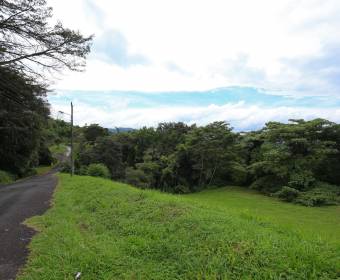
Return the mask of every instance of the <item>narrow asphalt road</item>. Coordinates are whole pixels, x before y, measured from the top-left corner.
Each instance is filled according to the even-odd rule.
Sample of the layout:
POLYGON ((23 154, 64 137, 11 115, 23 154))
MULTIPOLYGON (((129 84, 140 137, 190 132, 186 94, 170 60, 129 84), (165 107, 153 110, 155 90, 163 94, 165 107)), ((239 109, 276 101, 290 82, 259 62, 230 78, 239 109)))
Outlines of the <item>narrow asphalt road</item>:
POLYGON ((18 271, 25 263, 29 252, 27 246, 35 232, 34 230, 22 224, 27 218, 37 215, 43 214, 50 206, 50 200, 57 183, 57 178, 54 170, 42 176, 35 176, 13 184, 4 186, 0 186, 0 279, 5 280, 14 279, 18 271))

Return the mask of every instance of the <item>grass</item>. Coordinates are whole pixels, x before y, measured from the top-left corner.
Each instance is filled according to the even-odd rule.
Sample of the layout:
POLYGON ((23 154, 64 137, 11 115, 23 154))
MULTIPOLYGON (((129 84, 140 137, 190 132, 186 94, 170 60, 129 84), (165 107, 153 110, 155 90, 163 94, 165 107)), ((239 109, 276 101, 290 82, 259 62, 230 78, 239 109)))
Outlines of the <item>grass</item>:
POLYGON ((55 157, 55 155, 64 154, 66 152, 67 148, 68 147, 64 144, 58 144, 54 145, 50 147, 49 148, 51 152, 55 157))
POLYGON ((274 198, 265 196, 255 191, 239 187, 225 187, 188 195, 184 197, 193 203, 200 203, 218 209, 226 214, 233 213, 240 213, 245 216, 250 215, 257 218, 280 226, 284 228, 297 230, 304 238, 317 239, 321 239, 328 241, 340 243, 340 206, 314 207, 308 207, 297 205, 290 203, 286 203, 274 198))
POLYGON ((53 166, 51 165, 49 166, 39 166, 31 170, 30 174, 29 174, 24 177, 17 179, 19 178, 14 178, 16 177, 8 172, 7 172, 0 170, 0 185, 4 185, 14 183, 19 181, 24 180, 32 176, 38 175, 42 175, 50 171, 53 166))
POLYGON ((62 173, 59 185, 54 197, 54 206, 45 215, 32 218, 27 222, 41 232, 33 238, 30 247, 31 252, 28 263, 17 279, 73 279, 76 272, 82 272, 82 280, 91 279, 335 279, 340 276, 340 247, 334 243, 319 239, 307 240, 296 230, 283 228, 276 224, 264 221, 244 212, 231 211, 200 202, 200 198, 175 196, 154 191, 144 191, 122 184, 99 178, 76 176, 72 177, 62 173))
POLYGON ((54 167, 51 165, 49 166, 40 166, 35 168, 36 172, 36 175, 42 175, 46 173, 52 169, 50 168, 54 167))
POLYGON ((10 183, 14 182, 15 178, 14 177, 11 173, 1 170, 0 171, 0 185, 10 184, 10 183))

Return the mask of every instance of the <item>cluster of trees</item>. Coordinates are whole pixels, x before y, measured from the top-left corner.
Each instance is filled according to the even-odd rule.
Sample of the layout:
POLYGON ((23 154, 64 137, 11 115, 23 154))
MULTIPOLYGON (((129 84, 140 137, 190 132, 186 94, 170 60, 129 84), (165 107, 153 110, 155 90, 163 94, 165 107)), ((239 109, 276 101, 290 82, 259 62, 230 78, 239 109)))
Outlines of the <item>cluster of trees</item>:
POLYGON ((46 0, 0 0, 0 136, 0 171, 10 173, 17 177, 25 176, 31 172, 33 167, 42 164, 49 164, 52 159, 48 149, 48 136, 45 131, 49 123, 49 105, 46 100, 50 74, 60 71, 65 68, 72 70, 82 70, 84 65, 86 56, 90 50, 90 42, 93 37, 84 37, 78 32, 66 28, 60 23, 51 26, 52 9, 46 5, 46 0))
POLYGON ((193 125, 189 126, 183 123, 160 123, 157 128, 146 128, 122 133, 110 134, 108 130, 97 125, 91 125, 80 129, 79 141, 76 158, 76 171, 80 174, 87 174, 87 168, 92 164, 102 164, 109 170, 111 179, 120 180, 144 188, 152 188, 167 192, 182 193, 193 192, 212 187, 230 185, 237 185, 248 186, 267 194, 276 195, 283 199, 309 205, 335 204, 339 202, 340 184, 340 125, 321 119, 311 121, 297 120, 292 120, 287 124, 270 122, 262 130, 246 133, 235 133, 226 122, 216 122, 200 127, 193 125))

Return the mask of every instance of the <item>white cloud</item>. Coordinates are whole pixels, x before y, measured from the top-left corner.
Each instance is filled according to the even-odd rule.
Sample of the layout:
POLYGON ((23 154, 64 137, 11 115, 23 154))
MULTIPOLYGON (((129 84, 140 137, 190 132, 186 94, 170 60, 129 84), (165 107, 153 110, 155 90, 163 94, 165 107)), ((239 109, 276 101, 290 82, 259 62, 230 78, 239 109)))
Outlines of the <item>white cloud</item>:
MULTIPOLYGON (((180 107, 164 106, 149 108, 129 108, 128 103, 110 104, 105 108, 101 107, 95 107, 88 104, 77 102, 74 109, 75 123, 79 125, 98 123, 103 126, 111 128, 118 127, 128 127, 139 128, 145 126, 156 126, 159 122, 182 121, 191 124, 195 123, 199 125, 204 125, 211 122, 224 120, 228 122, 239 131, 244 130, 249 130, 261 128, 267 122, 272 120, 286 122, 291 118, 300 119, 302 118, 307 120, 317 118, 324 118, 336 122, 340 122, 340 109, 336 108, 325 108, 321 109, 302 107, 288 107, 284 106, 272 108, 261 106, 253 106, 244 104, 244 102, 232 103, 221 105, 197 106, 184 106, 180 107)), ((59 111, 69 112, 69 105, 64 105, 54 104, 54 114, 59 111)))
POLYGON ((56 17, 72 28, 79 29, 86 34, 95 33, 99 39, 105 33, 117 30, 125 37, 124 56, 132 58, 136 53, 148 59, 149 63, 144 65, 133 65, 127 68, 121 65, 100 59, 94 54, 88 61, 87 71, 83 73, 69 73, 56 83, 55 88, 72 89, 93 89, 97 90, 118 89, 147 91, 178 90, 200 90, 230 85, 253 86, 294 92, 296 94, 339 94, 340 86, 325 74, 325 69, 315 67, 315 72, 304 73, 307 69, 298 64, 302 61, 317 61, 323 52, 336 50, 340 45, 340 2, 336 0, 240 0, 236 1, 214 0, 174 0, 170 1, 152 0, 139 1, 135 0, 82 0, 48 0, 55 9, 56 17), (168 65, 176 65, 177 71, 168 65))

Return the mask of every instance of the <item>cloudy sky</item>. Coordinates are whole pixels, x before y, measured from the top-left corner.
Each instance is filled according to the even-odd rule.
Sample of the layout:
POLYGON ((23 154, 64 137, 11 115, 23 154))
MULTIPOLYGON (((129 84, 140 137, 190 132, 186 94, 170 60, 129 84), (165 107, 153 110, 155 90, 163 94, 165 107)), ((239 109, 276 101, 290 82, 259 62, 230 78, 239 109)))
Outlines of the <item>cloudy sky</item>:
POLYGON ((65 72, 53 85, 54 93, 49 96, 53 112, 67 111, 69 101, 75 102, 75 119, 78 124, 97 123, 107 127, 123 126, 130 127, 151 126, 163 121, 181 121, 202 124, 217 120, 225 120, 238 130, 248 130, 258 128, 269 120, 286 121, 290 118, 310 118, 321 117, 340 122, 340 0, 181 0, 47 0, 54 9, 55 18, 61 20, 65 26, 79 30, 86 35, 95 34, 92 51, 88 59, 86 71, 82 73, 65 72))

